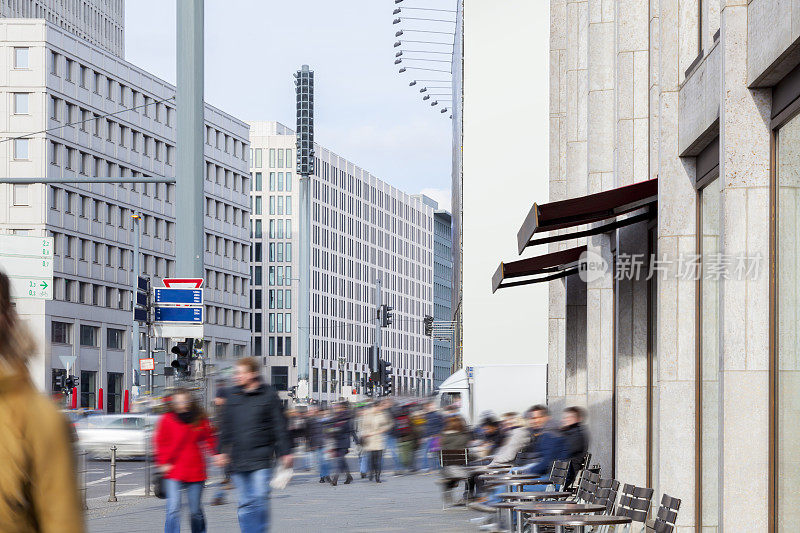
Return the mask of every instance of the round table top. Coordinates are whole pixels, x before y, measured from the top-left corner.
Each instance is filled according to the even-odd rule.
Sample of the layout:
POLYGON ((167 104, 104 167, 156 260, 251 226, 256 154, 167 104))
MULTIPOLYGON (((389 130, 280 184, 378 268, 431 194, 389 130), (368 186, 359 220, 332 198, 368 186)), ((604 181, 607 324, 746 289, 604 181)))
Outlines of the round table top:
POLYGON ((563 498, 573 495, 569 492, 549 491, 551 492, 528 491, 524 491, 522 492, 511 492, 499 493, 498 498, 505 500, 538 500, 550 498, 563 498))
POLYGON ((491 507, 503 509, 512 509, 517 507, 520 506, 520 502, 513 502, 506 501, 502 502, 496 502, 489 504, 491 507))
POLYGON ((532 485, 531 480, 527 479, 490 479, 485 482, 486 486, 523 486, 532 485))
POLYGON ((537 479, 541 477, 540 475, 528 474, 519 474, 502 473, 498 474, 484 474, 479 477, 486 479, 507 479, 511 480, 522 479, 537 479))
POLYGON ((514 509, 523 513, 528 513, 544 515, 563 515, 600 512, 605 510, 605 506, 597 504, 584 504, 568 502, 560 502, 530 503, 520 504, 517 502, 514 509))
POLYGON ((632 523, 630 517, 599 515, 563 515, 561 516, 533 517, 528 520, 528 524, 541 525, 566 526, 606 525, 615 525, 632 523))

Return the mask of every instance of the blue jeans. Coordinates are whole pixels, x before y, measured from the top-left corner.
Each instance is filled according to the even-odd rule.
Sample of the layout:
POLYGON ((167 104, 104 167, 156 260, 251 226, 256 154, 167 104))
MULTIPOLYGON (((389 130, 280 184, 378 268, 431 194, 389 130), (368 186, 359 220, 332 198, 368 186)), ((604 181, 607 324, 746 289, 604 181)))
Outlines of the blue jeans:
POLYGON ((387 434, 387 445, 386 449, 389 453, 393 460, 394 464, 394 471, 402 470, 403 468, 402 464, 399 457, 397 447, 397 441, 395 437, 387 434))
POLYGON ((269 502, 271 469, 260 469, 255 471, 245 472, 234 472, 232 476, 239 495, 238 517, 241 533, 262 533, 269 530, 269 502))
POLYGON ((359 461, 359 470, 361 474, 366 474, 370 471, 369 466, 369 453, 362 450, 359 461))
POLYGON ((329 465, 327 460, 325 456, 325 449, 321 447, 315 450, 315 455, 319 470, 319 474, 321 478, 329 477, 330 473, 329 465))
POLYGON ((424 444, 420 447, 423 451, 423 455, 422 468, 429 470, 439 468, 439 460, 437 456, 432 456, 432 449, 436 442, 437 437, 435 436, 426 437, 424 444))
POLYGON ((165 533, 180 533, 182 491, 186 490, 191 518, 190 522, 192 533, 204 533, 206 530, 205 520, 202 508, 202 494, 204 482, 183 482, 172 479, 164 479, 165 490, 167 497, 166 506, 165 533))

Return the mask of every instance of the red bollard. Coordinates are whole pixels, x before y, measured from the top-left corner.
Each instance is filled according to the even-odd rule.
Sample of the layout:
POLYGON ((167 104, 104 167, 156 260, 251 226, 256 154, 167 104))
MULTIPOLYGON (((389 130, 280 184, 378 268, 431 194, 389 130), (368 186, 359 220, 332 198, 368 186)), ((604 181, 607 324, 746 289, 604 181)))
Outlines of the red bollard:
POLYGON ((128 414, 129 410, 129 391, 125 389, 124 394, 124 405, 123 412, 128 414))
POLYGON ((77 387, 73 387, 72 389, 71 404, 71 408, 76 410, 77 406, 77 387))
POLYGON ((103 410, 103 388, 99 388, 98 391, 98 398, 97 409, 99 410, 103 410))

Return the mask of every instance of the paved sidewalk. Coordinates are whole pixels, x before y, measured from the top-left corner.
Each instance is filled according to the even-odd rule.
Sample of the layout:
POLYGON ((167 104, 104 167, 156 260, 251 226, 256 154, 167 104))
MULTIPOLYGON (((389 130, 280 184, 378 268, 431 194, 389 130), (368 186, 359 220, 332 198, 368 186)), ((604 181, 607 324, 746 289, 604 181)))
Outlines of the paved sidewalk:
MULTIPOLYGON (((385 483, 377 484, 356 478, 351 485, 332 486, 318 483, 318 477, 301 473, 296 476, 285 490, 273 492, 271 500, 272 532, 379 532, 402 531, 459 532, 477 531, 468 519, 479 515, 463 509, 442 511, 440 491, 435 482, 437 474, 398 476, 388 475, 382 478, 385 483)), ((164 500, 139 496, 123 496, 115 503, 108 503, 105 498, 89 500, 88 522, 91 533, 152 532, 163 530, 164 500)), ((209 532, 235 533, 239 531, 236 513, 236 490, 225 491, 227 503, 220 506, 207 505, 217 487, 211 486, 204 491, 205 513, 209 532)), ((183 531, 189 531, 188 510, 184 510, 183 531)))

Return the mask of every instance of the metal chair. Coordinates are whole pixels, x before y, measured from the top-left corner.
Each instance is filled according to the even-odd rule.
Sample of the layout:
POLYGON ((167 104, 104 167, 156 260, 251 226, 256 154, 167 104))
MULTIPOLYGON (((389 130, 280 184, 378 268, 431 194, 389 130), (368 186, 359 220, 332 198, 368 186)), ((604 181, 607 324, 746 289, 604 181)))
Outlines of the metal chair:
POLYGON ((592 503, 604 505, 606 506, 606 510, 604 514, 609 515, 612 513, 617 497, 619 486, 619 482, 610 478, 608 479, 600 479, 598 483, 598 487, 593 499, 592 503))
POLYGON ((673 533, 677 518, 677 514, 681 504, 681 500, 667 495, 663 493, 660 507, 654 520, 647 524, 646 529, 648 533, 673 533))
MULTIPOLYGON (((637 522, 642 524, 641 532, 644 532, 652 497, 654 492, 652 488, 645 488, 639 487, 629 484, 624 484, 620 498, 615 510, 614 515, 631 518, 632 522, 637 522)), ((626 531, 630 532, 632 524, 628 524, 626 531)))
POLYGON ((470 472, 466 469, 469 460, 467 449, 452 449, 446 450, 444 449, 439 451, 439 460, 441 468, 440 473, 440 479, 436 481, 442 487, 443 511, 453 507, 452 491, 460 482, 469 478, 470 472))

